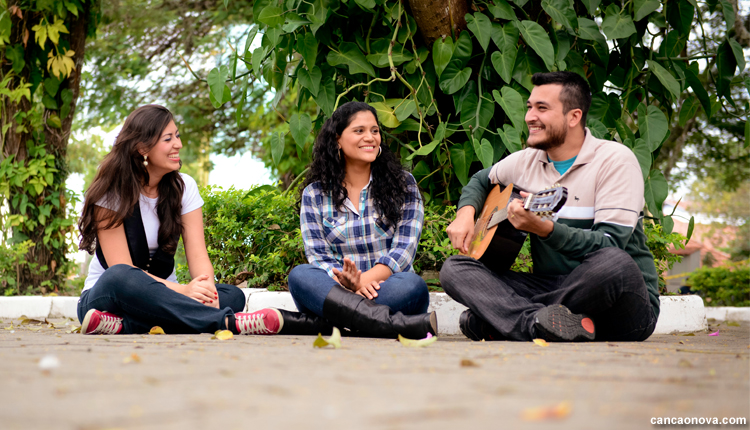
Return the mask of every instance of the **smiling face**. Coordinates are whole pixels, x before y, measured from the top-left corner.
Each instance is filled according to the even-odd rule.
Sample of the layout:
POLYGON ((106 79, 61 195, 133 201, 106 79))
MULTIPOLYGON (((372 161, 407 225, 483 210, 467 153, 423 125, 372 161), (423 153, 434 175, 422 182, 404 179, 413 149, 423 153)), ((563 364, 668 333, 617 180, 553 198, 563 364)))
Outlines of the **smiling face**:
POLYGON ((160 177, 170 172, 180 169, 180 160, 179 151, 183 146, 181 141, 179 132, 174 121, 170 121, 159 137, 157 142, 146 154, 148 157, 148 164, 147 168, 149 175, 153 176, 160 177))
POLYGON ((560 146, 564 143, 567 136, 569 123, 572 110, 565 114, 563 104, 560 100, 560 93, 563 87, 556 84, 535 86, 527 102, 527 111, 525 119, 529 129, 528 146, 534 148, 547 151, 560 146))
POLYGON ((347 164, 352 163, 372 163, 377 157, 379 152, 381 140, 378 123, 374 115, 368 111, 360 111, 353 115, 349 124, 342 132, 337 141, 347 164))

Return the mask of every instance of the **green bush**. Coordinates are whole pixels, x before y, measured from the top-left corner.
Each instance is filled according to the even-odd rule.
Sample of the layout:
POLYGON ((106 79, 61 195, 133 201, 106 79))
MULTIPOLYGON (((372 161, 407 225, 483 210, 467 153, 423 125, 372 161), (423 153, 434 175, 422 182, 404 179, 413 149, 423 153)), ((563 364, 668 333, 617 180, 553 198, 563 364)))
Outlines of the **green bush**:
POLYGON ((694 290, 698 291, 703 296, 706 306, 750 306, 750 265, 747 260, 741 264, 732 268, 726 267, 707 268, 707 267, 697 269, 688 277, 687 284, 694 290))
POLYGON ((647 245, 654 257, 656 269, 659 277, 658 281, 660 294, 667 294, 666 281, 663 276, 673 267, 674 263, 682 261, 683 256, 670 253, 670 249, 672 246, 676 249, 684 249, 687 239, 686 237, 678 233, 665 234, 662 225, 647 221, 643 223, 644 225, 644 231, 647 237, 647 245))

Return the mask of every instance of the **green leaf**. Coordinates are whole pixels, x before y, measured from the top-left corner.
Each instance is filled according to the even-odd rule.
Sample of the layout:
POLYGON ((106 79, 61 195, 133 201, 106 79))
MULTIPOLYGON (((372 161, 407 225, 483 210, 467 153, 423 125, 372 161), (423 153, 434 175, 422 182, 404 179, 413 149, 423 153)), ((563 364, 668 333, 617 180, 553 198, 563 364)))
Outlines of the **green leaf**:
POLYGON ((49 77, 44 80, 44 88, 49 95, 53 97, 56 95, 59 88, 61 82, 57 79, 53 77, 49 77))
POLYGON ((224 90, 226 86, 225 82, 229 74, 229 70, 227 66, 223 65, 222 66, 212 69, 207 76, 207 82, 209 86, 210 93, 213 97, 213 106, 218 109, 221 105, 220 100, 223 100, 224 90))
POLYGON ((330 51, 327 57, 328 64, 335 66, 343 65, 347 66, 350 74, 365 73, 375 78, 375 72, 372 65, 368 61, 355 43, 345 42, 340 45, 339 51, 330 51))
POLYGON ((504 124, 503 129, 497 129, 497 131, 500 136, 503 143, 510 153, 513 153, 522 150, 522 145, 520 133, 512 126, 508 124, 504 124))
POLYGON ((668 235, 672 233, 674 226, 674 222, 672 216, 665 216, 662 218, 661 225, 662 223, 663 232, 668 235))
POLYGON ((493 66, 505 83, 510 84, 517 54, 517 50, 513 49, 502 53, 499 51, 494 51, 491 56, 491 61, 493 66))
POLYGON ((722 7, 722 10, 725 21, 727 33, 731 33, 733 31, 736 18, 736 13, 732 4, 732 3, 726 0, 719 0, 722 7))
POLYGON ((401 122, 408 118, 417 108, 416 103, 413 99, 407 99, 399 103, 396 107, 394 112, 396 117, 399 122, 401 122))
POLYGON ((469 80, 472 70, 468 67, 461 69, 461 62, 459 61, 452 60, 443 72, 439 84, 444 93, 448 94, 452 94, 460 90, 469 80))
POLYGON ((442 39, 437 39, 433 44, 433 61, 437 77, 439 78, 446 67, 449 63, 452 55, 454 47, 452 39, 450 37, 446 37, 444 42, 442 39))
POLYGON ((411 160, 417 156, 425 156, 431 154, 434 150, 442 141, 436 139, 432 142, 428 144, 423 146, 416 151, 409 155, 406 159, 411 160))
POLYGON ((592 102, 589 111, 589 117, 600 120, 607 128, 615 128, 617 119, 619 119, 621 115, 621 107, 619 103, 619 98, 614 94, 606 94, 602 92, 599 92, 592 97, 592 102))
POLYGON ((668 130, 668 122, 666 117, 660 109, 653 105, 645 106, 647 105, 640 103, 637 108, 638 116, 638 126, 641 138, 645 140, 652 152, 660 145, 668 130))
POLYGON ((480 12, 476 12, 474 15, 466 14, 465 17, 468 29, 472 32, 479 42, 485 52, 486 52, 491 38, 492 24, 488 17, 480 12))
POLYGON ((7 10, 0 12, 0 46, 1 46, 10 42, 10 38, 12 26, 11 18, 9 12, 7 10))
POLYGON ((488 168, 493 165, 494 149, 491 143, 486 139, 481 139, 481 145, 477 139, 473 139, 474 143, 474 147, 477 157, 482 164, 484 168, 488 168))
POLYGON ((251 45, 255 38, 258 32, 258 27, 254 25, 253 25, 247 35, 245 42, 245 47, 244 51, 245 53, 250 52, 251 45))
POLYGON ((599 30, 599 28, 595 22, 587 18, 578 17, 578 22, 579 26, 578 31, 579 37, 586 40, 594 40, 606 44, 606 39, 599 30))
POLYGON ((744 148, 747 149, 750 145, 750 121, 745 121, 745 141, 744 148))
POLYGON ((12 64, 13 71, 17 74, 21 73, 26 64, 24 56, 25 56, 25 52, 23 47, 21 44, 17 44, 10 47, 6 48, 5 54, 6 58, 10 60, 12 64))
POLYGON ((698 99, 694 94, 684 101, 680 110, 679 115, 679 126, 684 127, 688 120, 695 117, 701 105, 698 99))
POLYGON ((578 27, 578 20, 575 11, 572 6, 572 3, 567 0, 542 0, 541 6, 547 14, 554 20, 567 28, 574 30, 578 27))
POLYGON ((687 1, 673 0, 668 2, 666 9, 667 20, 671 26, 680 32, 683 36, 689 36, 693 21, 695 7, 687 1))
POLYGON ((598 8, 601 2, 601 0, 582 0, 587 9, 589 15, 596 15, 597 8, 598 8))
POLYGON ((73 99, 73 93, 71 89, 67 88, 61 91, 60 96, 63 104, 60 110, 60 114, 61 118, 66 118, 68 117, 73 99))
POLYGON ((266 54, 265 48, 259 47, 253 51, 252 56, 253 73, 258 80, 262 75, 262 63, 266 54))
POLYGON ((291 134, 298 147, 302 150, 305 146, 308 137, 312 130, 312 123, 310 115, 306 113, 298 114, 296 113, 291 116, 289 124, 291 134))
POLYGON ((314 66, 311 71, 303 68, 300 68, 298 72, 298 78, 302 86, 308 89, 311 93, 313 97, 317 97, 320 88, 320 84, 322 77, 322 73, 320 69, 316 66, 314 66))
POLYGON ((494 4, 488 4, 488 9, 495 19, 513 20, 517 19, 512 6, 505 0, 494 0, 494 4))
POLYGON ((718 48, 716 61, 718 73, 718 76, 716 80, 717 96, 729 99, 731 98, 731 94, 730 90, 731 86, 731 80, 733 79, 735 70, 737 65, 733 50, 726 39, 718 48))
POLYGON ((397 118, 392 108, 388 106, 383 102, 377 102, 375 103, 369 103, 377 112, 379 122, 384 126, 390 128, 395 128, 399 126, 400 122, 397 118))
POLYGON ((591 132, 593 136, 599 139, 607 139, 609 132, 606 126, 602 122, 597 119, 593 118, 589 118, 587 121, 587 126, 591 132))
POLYGON ((740 45, 734 38, 728 38, 729 44, 733 52, 737 65, 739 69, 739 73, 742 73, 744 70, 746 65, 742 47, 740 45))
POLYGON ((257 18, 257 20, 271 27, 275 27, 284 23, 284 11, 279 7, 273 5, 269 5, 262 10, 260 14, 257 18))
POLYGON ((650 171, 649 176, 645 183, 645 198, 648 208, 652 215, 658 218, 662 218, 662 206, 664 201, 668 195, 668 184, 661 171, 655 169, 650 171))
POLYGON ((691 238, 694 230, 695 224, 694 216, 691 216, 691 217, 688 224, 687 235, 686 233, 687 240, 686 244, 688 243, 691 238))
POLYGON ((243 85, 242 92, 239 102, 236 108, 235 114, 235 118, 237 127, 241 127, 242 115, 247 96, 247 92, 251 78, 248 76, 245 80, 243 85))
POLYGON ((636 139, 632 150, 636 157, 639 163, 642 173, 643 179, 645 182, 651 169, 652 161, 652 152, 648 145, 644 139, 640 138, 636 139))
POLYGON ((314 96, 315 101, 324 113, 329 117, 332 115, 335 101, 335 83, 332 78, 327 78, 321 87, 317 96, 314 96))
MULTIPOLYGON (((365 56, 369 62, 377 67, 389 67, 388 51, 390 44, 390 40, 386 39, 380 39, 371 45, 372 54, 365 56)), ((402 45, 396 44, 393 49, 391 58, 395 67, 409 61, 411 61, 414 57, 412 53, 404 49, 402 45)))
POLYGON ((42 101, 42 103, 46 109, 55 110, 59 109, 58 108, 57 103, 54 98, 50 97, 48 94, 44 94, 42 101))
POLYGON ((547 33, 540 25, 533 21, 525 21, 520 21, 519 28, 520 32, 524 40, 543 60, 548 70, 552 70, 554 66, 554 49, 550 41, 549 35, 547 33))
POLYGON ((660 2, 656 0, 634 0, 634 7, 635 13, 634 20, 639 21, 658 9, 660 5, 660 2))
MULTIPOLYGON (((483 128, 487 127, 494 114, 494 103, 483 98, 479 98, 476 93, 470 93, 465 99, 462 104, 462 108, 460 116, 462 127, 467 128, 471 127, 470 137, 481 138, 484 131, 483 128), (480 115, 477 121, 477 113, 480 115)), ((489 94, 485 93, 484 97, 489 98, 489 94)))
POLYGON ((429 335, 429 336, 423 339, 416 340, 410 339, 404 337, 399 334, 397 337, 400 343, 405 346, 415 348, 428 346, 437 341, 438 337, 429 335))
POLYGON ((214 96, 213 92, 209 92, 209 99, 212 104, 212 105, 221 107, 220 106, 227 102, 231 100, 231 91, 227 85, 225 84, 223 89, 222 98, 218 101, 214 96))
POLYGON ((619 39, 628 37, 637 32, 631 16, 626 13, 621 13, 620 7, 614 4, 610 4, 605 11, 606 17, 602 23, 602 30, 608 39, 619 39))
POLYGON ((494 99, 502 108, 506 115, 510 119, 513 126, 516 130, 523 130, 525 111, 526 107, 524 103, 523 98, 516 90, 509 86, 503 86, 500 92, 493 90, 492 94, 494 99))
POLYGON ((676 79, 663 67, 655 60, 647 60, 649 70, 653 72, 661 83, 669 92, 672 96, 672 100, 678 100, 681 92, 680 86, 676 79))
POLYGON ((292 33, 300 27, 304 25, 310 24, 310 21, 301 17, 297 14, 292 12, 288 12, 284 17, 284 25, 282 26, 282 30, 287 33, 292 33))
POLYGON ((697 75, 692 69, 688 68, 685 72, 686 79, 687 83, 693 91, 698 98, 702 106, 704 111, 709 118, 712 114, 711 109, 711 102, 709 98, 708 94, 697 75))
POLYGON ((616 121, 616 126, 617 132, 623 142, 623 144, 626 139, 630 139, 634 143, 636 139, 633 132, 630 128, 621 118, 616 121))
MULTIPOLYGON (((62 125, 60 117, 56 114, 53 113, 53 114, 49 116, 46 122, 48 126, 52 127, 53 128, 60 129, 62 125)), ((41 193, 42 190, 38 190, 37 194, 41 193)))
POLYGON ((282 157, 284 152, 285 140, 285 135, 280 132, 273 132, 270 139, 272 160, 273 160, 274 165, 278 166, 278 164, 282 157))
POLYGON ((512 51, 517 52, 518 48, 519 34, 518 28, 513 24, 509 23, 503 26, 497 23, 493 23, 491 37, 494 42, 501 52, 506 53, 512 50, 512 51))
POLYGON ((456 176, 460 183, 465 186, 468 182, 468 174, 470 165, 473 160, 474 156, 472 145, 470 142, 465 142, 463 145, 457 144, 452 145, 449 150, 451 161, 456 176))
POLYGON ((314 36, 313 36, 311 32, 307 32, 304 36, 299 36, 297 40, 297 48, 300 53, 303 57, 308 68, 310 69, 315 66, 316 61, 318 53, 318 43, 314 36))
POLYGON ((460 66, 459 68, 463 68, 469 60, 471 58, 473 47, 472 39, 468 32, 461 32, 461 33, 458 39, 454 44, 454 48, 453 53, 451 58, 451 62, 459 62, 460 66))

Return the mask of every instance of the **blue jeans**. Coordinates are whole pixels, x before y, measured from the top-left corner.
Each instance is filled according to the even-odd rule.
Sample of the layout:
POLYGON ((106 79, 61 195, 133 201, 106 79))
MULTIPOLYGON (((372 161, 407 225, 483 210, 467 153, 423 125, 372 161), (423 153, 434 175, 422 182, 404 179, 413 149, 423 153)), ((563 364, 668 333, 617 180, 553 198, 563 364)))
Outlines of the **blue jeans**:
MULTIPOLYGON (((429 303, 429 293, 425 282, 420 276, 410 272, 393 273, 381 286, 377 296, 373 301, 378 304, 390 307, 393 312, 401 312, 406 315, 413 315, 426 313, 429 303)), ((323 317, 323 305, 327 295, 336 283, 323 269, 307 264, 296 266, 289 274, 289 290, 297 307, 300 312, 311 313, 323 317)))
POLYGON ((123 327, 122 334, 132 334, 147 333, 154 326, 161 326, 167 334, 181 334, 212 333, 218 330, 226 329, 225 318, 243 310, 245 305, 245 297, 242 291, 234 285, 216 284, 219 297, 220 309, 213 308, 172 290, 162 283, 155 280, 140 269, 128 265, 118 264, 107 269, 92 288, 83 292, 78 305, 78 316, 81 323, 87 312, 91 309, 106 311, 123 318, 123 327))
POLYGON ((575 314, 585 314, 594 320, 596 331, 596 340, 623 341, 643 341, 651 335, 657 322, 642 273, 629 254, 619 248, 607 247, 586 255, 582 263, 569 274, 560 276, 541 275, 508 271, 500 275, 493 272, 477 260, 464 256, 454 256, 445 261, 440 273, 441 283, 446 293, 454 299, 470 308, 475 314, 496 329, 501 335, 510 340, 532 340, 536 335, 533 327, 536 312, 549 305, 562 304, 575 314))

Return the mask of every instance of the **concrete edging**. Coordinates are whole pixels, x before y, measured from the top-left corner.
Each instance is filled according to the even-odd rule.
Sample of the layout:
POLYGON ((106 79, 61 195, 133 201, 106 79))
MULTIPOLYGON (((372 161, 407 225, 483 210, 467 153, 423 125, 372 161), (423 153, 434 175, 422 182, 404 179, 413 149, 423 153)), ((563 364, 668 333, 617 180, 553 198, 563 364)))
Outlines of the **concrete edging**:
MULTIPOLYGON (((702 298, 694 296, 661 296, 661 312, 654 334, 663 334, 701 331, 707 329, 707 317, 720 320, 750 321, 750 308, 716 307, 704 308, 702 298)), ((0 318, 18 318, 24 315, 29 318, 39 319, 68 317, 77 320, 77 305, 78 297, 55 297, 22 296, 18 297, 0 297, 0 318)), ((443 335, 461 334, 458 324, 459 315, 467 308, 456 302, 444 293, 430 293, 430 302, 429 311, 437 311, 439 331, 443 335)), ((270 292, 264 289, 250 288, 242 288, 247 300, 246 311, 253 311, 267 307, 273 307, 293 311, 297 310, 289 292, 270 292)))

